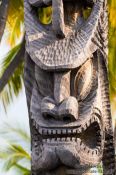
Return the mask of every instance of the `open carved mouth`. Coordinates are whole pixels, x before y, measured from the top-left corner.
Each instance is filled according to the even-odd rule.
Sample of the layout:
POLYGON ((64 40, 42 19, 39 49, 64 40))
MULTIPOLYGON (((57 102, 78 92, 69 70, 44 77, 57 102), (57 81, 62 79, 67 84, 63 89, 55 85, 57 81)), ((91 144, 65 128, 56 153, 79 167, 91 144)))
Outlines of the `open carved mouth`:
MULTIPOLYGON (((41 156, 45 158, 41 158, 37 161, 42 161, 43 166, 47 163, 46 160, 50 158, 50 164, 47 168, 46 166, 45 169, 53 169, 59 166, 63 165, 71 168, 78 169, 78 165, 81 164, 82 166, 85 165, 89 166, 93 165, 95 166, 99 163, 100 163, 102 155, 103 137, 103 133, 100 120, 97 116, 93 116, 87 125, 86 121, 82 126, 81 126, 77 128, 49 128, 45 128, 39 127, 37 130, 37 134, 39 130, 39 136, 38 134, 39 140, 39 144, 41 145, 43 152, 42 150, 41 156)), ((39 162, 37 168, 39 169, 39 162)))
POLYGON ((62 143, 65 144, 73 143, 74 145, 76 144, 78 145, 78 149, 84 149, 82 150, 92 154, 100 154, 100 149, 102 145, 102 141, 103 135, 101 127, 101 125, 100 121, 97 116, 94 116, 88 123, 84 123, 82 127, 81 125, 79 128, 59 128, 45 128, 39 127, 39 137, 41 141, 45 144, 47 144, 54 145, 59 143, 62 144, 62 143))

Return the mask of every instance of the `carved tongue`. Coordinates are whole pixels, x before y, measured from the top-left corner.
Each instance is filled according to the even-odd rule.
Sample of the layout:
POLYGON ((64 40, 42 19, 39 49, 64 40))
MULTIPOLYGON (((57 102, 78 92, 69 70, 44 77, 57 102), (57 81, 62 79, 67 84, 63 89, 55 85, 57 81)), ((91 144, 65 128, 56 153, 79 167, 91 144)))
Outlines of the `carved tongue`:
POLYGON ((65 31, 64 20, 64 11, 63 4, 63 0, 53 0, 52 3, 53 10, 52 15, 52 26, 55 33, 58 38, 64 38, 65 36, 64 31, 65 33, 64 29, 65 31))

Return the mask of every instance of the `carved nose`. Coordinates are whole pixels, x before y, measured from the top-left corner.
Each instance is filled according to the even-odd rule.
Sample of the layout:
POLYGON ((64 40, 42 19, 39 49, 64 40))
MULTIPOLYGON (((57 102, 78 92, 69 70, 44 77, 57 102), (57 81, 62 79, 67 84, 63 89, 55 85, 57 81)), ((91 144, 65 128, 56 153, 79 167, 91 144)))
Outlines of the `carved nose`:
POLYGON ((70 95, 70 71, 66 72, 54 73, 54 97, 45 97, 42 102, 41 105, 41 111, 43 116, 47 119, 53 118, 59 120, 63 120, 68 121, 66 120, 74 121, 78 119, 78 103, 76 98, 71 96, 70 95))
POLYGON ((76 98, 71 96, 69 98, 64 100, 63 102, 58 105, 55 104, 55 100, 50 97, 45 97, 42 102, 41 105, 41 112, 44 118, 48 119, 46 120, 53 119, 67 121, 74 121, 78 119, 78 103, 76 98))
POLYGON ((59 105, 63 100, 67 99, 70 95, 70 71, 66 72, 54 73, 54 99, 56 104, 59 105))

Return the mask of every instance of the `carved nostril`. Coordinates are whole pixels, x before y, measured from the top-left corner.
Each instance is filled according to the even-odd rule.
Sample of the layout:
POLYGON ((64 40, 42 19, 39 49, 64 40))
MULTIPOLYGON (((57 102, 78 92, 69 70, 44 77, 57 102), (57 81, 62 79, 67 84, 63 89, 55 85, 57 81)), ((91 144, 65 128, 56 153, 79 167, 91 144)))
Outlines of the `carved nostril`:
POLYGON ((59 39, 64 39, 65 37, 64 33, 60 31, 59 33, 56 33, 56 37, 59 39))
POLYGON ((41 109, 42 117, 43 115, 44 119, 49 120, 58 120, 66 122, 72 122, 77 120, 78 118, 78 103, 75 97, 70 97, 63 101, 61 104, 57 105, 54 103, 55 101, 49 97, 45 97, 42 102, 41 105, 41 109))
POLYGON ((70 116, 72 115, 68 116, 64 116, 63 119, 64 122, 68 123, 72 122, 76 120, 74 117, 75 116, 70 116))
POLYGON ((45 119, 49 119, 49 120, 53 119, 53 116, 49 114, 43 114, 43 116, 45 119))
POLYGON ((76 98, 75 97, 71 97, 70 95, 70 97, 63 101, 59 107, 59 116, 64 116, 68 118, 70 118, 71 121, 74 121, 78 119, 78 102, 76 98))

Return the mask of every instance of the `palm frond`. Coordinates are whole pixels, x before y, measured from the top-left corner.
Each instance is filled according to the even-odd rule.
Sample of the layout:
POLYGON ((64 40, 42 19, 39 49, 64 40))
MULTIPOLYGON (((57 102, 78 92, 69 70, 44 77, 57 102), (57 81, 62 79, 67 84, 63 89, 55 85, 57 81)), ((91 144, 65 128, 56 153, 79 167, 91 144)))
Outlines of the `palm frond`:
MULTIPOLYGON (((28 175, 30 172, 30 158, 31 160, 30 151, 30 137, 29 132, 26 131, 24 126, 22 127, 20 127, 19 122, 12 123, 12 120, 7 120, 9 121, 2 122, 2 124, 0 127, 0 161, 4 162, 3 163, 2 171, 8 171, 14 167, 21 171, 21 174, 26 174, 28 175), (24 142, 27 142, 26 146, 25 144, 24 146, 24 142), (14 123, 16 125, 13 127, 14 123), (20 138, 19 136, 21 136, 21 140, 20 138), (10 138, 13 137, 13 139, 10 138), (6 124, 7 122, 7 126, 6 124), (28 137, 28 141, 27 139, 28 137)), ((29 128, 28 129, 29 131, 29 128)))
POLYGON ((30 170, 18 164, 14 165, 18 168, 16 169, 19 169, 22 175, 30 175, 30 170))
POLYGON ((6 109, 7 105, 11 103, 13 99, 13 93, 16 96, 18 96, 23 86, 23 64, 24 64, 22 60, 23 60, 25 51, 25 44, 24 42, 16 46, 8 53, 4 59, 1 67, 2 67, 0 74, 2 74, 0 80, 0 98, 2 102, 5 109, 6 109))
POLYGON ((23 2, 24 1, 20 0, 15 1, 15 4, 14 1, 15 0, 10 0, 9 7, 7 22, 6 27, 6 34, 7 32, 6 40, 8 44, 12 47, 13 47, 17 44, 17 40, 18 41, 23 37, 24 33, 24 9, 23 2))
MULTIPOLYGON (((6 171, 10 170, 12 167, 19 163, 19 161, 23 160, 21 159, 26 159, 27 162, 27 160, 30 161, 30 159, 31 159, 29 154, 19 145, 13 144, 9 144, 8 146, 3 149, 2 147, 0 150, 0 160, 1 158, 3 162, 4 160, 4 164, 3 169, 6 171)), ((3 148, 3 145, 2 146, 3 148)))
POLYGON ((17 136, 19 140, 20 138, 24 140, 23 141, 27 142, 28 144, 30 141, 30 134, 29 129, 26 129, 30 127, 28 125, 27 128, 23 128, 25 127, 20 124, 19 123, 17 127, 17 123, 14 122, 4 121, 0 130, 0 135, 2 136, 11 142, 12 140, 13 142, 15 137, 15 141, 17 136), (13 133, 14 137, 12 137, 12 133, 13 133))

